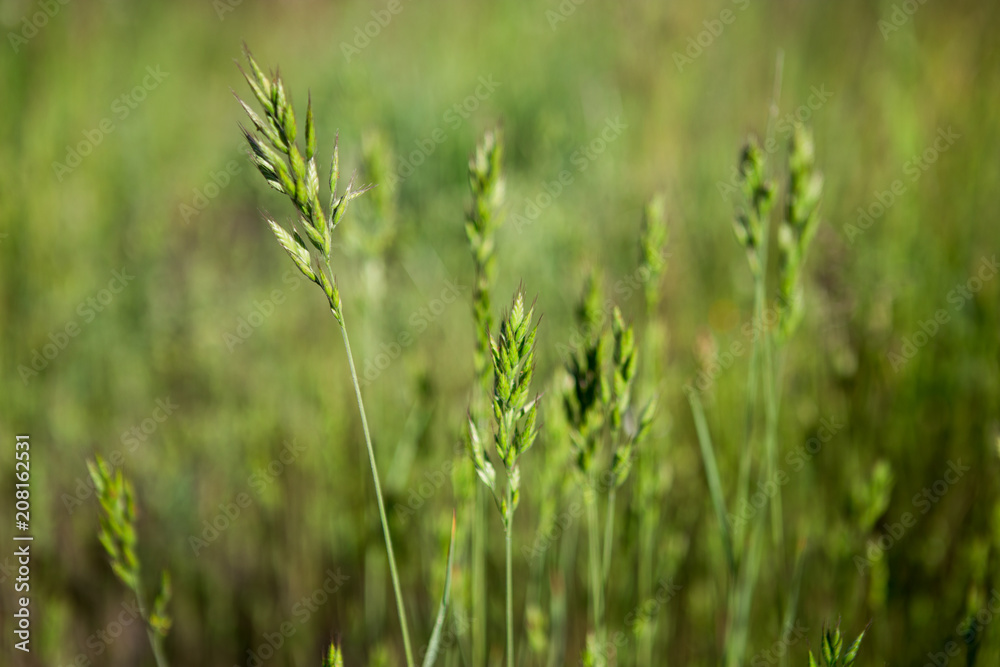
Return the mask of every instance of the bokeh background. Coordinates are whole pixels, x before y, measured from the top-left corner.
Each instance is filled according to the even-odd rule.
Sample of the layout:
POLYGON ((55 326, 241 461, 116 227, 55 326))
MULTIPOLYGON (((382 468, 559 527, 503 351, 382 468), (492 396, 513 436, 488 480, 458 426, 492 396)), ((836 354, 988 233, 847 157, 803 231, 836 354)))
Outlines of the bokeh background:
MULTIPOLYGON (((85 461, 96 453, 116 458, 136 485, 140 509, 140 554, 150 586, 161 567, 173 572, 173 628, 166 647, 174 665, 243 665, 287 621, 294 629, 266 664, 313 665, 329 639, 342 641, 349 664, 401 664, 401 649, 367 463, 340 340, 319 291, 300 280, 261 220, 261 209, 288 218, 290 210, 249 166, 237 124, 244 119, 229 90, 246 91, 234 62, 245 39, 265 67, 279 65, 301 116, 311 89, 323 155, 339 130, 342 166, 372 174, 402 174, 352 209, 340 231, 337 272, 365 388, 416 644, 428 636, 438 602, 451 513, 471 479, 460 440, 472 383, 471 261, 464 235, 468 156, 482 132, 502 120, 506 142, 508 222, 498 234, 498 308, 521 282, 544 316, 539 335, 539 389, 561 368, 584 278, 595 270, 631 320, 643 325, 640 294, 613 289, 636 271, 642 205, 655 191, 664 193, 671 241, 659 322, 670 331, 655 383, 663 407, 650 448, 662 470, 656 574, 682 587, 659 615, 658 655, 673 664, 712 665, 722 652, 728 577, 683 386, 697 375, 699 360, 744 339, 753 297, 746 262, 730 231, 735 197, 724 191, 746 136, 766 133, 779 50, 784 65, 776 117, 799 114, 815 131, 818 163, 826 178, 822 225, 807 261, 805 322, 787 350, 780 428, 782 454, 801 449, 830 419, 843 426, 784 488, 786 551, 766 551, 747 653, 759 664, 803 664, 824 623, 841 622, 851 637, 872 621, 858 665, 923 664, 952 639, 963 645, 950 664, 966 663, 962 626, 979 613, 977 665, 998 664, 1000 628, 983 614, 998 582, 998 283, 995 268, 971 282, 997 254, 1000 168, 1000 8, 993 2, 552 2, 401 0, 390 15, 384 2, 11 1, 0 3, 0 243, 2 543, 11 544, 14 434, 30 433, 33 446, 33 651, 28 657, 12 650, 12 547, 0 551, 0 663, 49 666, 153 664, 139 622, 116 627, 130 601, 97 542, 97 504, 89 491, 85 461), (801 584, 794 615, 808 633, 774 652, 793 583, 801 584), (533 218, 520 218, 564 169, 573 181, 533 218), (207 528, 241 492, 252 500, 223 531, 207 528), (303 608, 331 573, 342 575, 337 593, 303 608), (971 468, 939 494, 932 490, 954 461, 971 468), (919 518, 900 538, 884 538, 905 511, 919 518), (923 338, 917 333, 943 308, 950 318, 923 338), (881 536, 884 554, 858 567, 881 536), (859 228, 859 207, 872 216, 859 228)), ((704 397, 729 498, 740 457, 749 355, 737 356, 704 397)), ((609 602, 611 628, 651 592, 636 590, 632 508, 626 494, 609 602)), ((522 464, 528 480, 515 540, 534 540, 541 471, 565 473, 565 464, 543 438, 522 464)), ((582 547, 578 567, 566 572, 566 663, 578 661, 587 626, 582 547)), ((503 657, 502 527, 490 512, 490 660, 503 657)), ((444 665, 468 664, 468 622, 457 605, 444 665)), ((780 181, 788 125, 777 122, 771 165, 780 181)), ((527 626, 546 622, 550 578, 543 572, 539 606, 527 626)), ((520 662, 546 664, 525 647, 520 662)), ((529 567, 520 559, 516 579, 529 580, 529 567)))

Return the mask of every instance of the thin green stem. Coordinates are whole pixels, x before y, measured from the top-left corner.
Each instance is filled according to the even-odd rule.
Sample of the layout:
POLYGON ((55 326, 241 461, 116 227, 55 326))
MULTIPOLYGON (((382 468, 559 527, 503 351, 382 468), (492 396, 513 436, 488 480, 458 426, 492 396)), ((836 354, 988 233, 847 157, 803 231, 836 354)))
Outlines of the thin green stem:
MULTIPOLYGON (((639 535, 638 590, 643 594, 652 589, 656 529, 660 519, 660 491, 655 466, 656 460, 648 446, 640 449, 638 460, 638 511, 639 535)), ((644 377, 651 394, 659 393, 659 386, 662 375, 659 360, 664 336, 661 328, 655 323, 659 299, 656 280, 647 283, 646 308, 646 325, 643 345, 644 377)), ((654 640, 657 634, 659 619, 654 616, 646 619, 639 640, 636 657, 636 665, 654 665, 654 640)))
POLYGON ((617 488, 613 485, 609 492, 607 501, 605 527, 602 566, 602 585, 606 587, 609 574, 614 531, 615 515, 616 493, 617 488))
MULTIPOLYGON (((639 515, 640 533, 639 539, 640 545, 640 557, 638 567, 638 589, 642 594, 652 589, 652 563, 654 547, 655 522, 656 518, 653 511, 646 509, 639 515)), ((641 665, 652 665, 654 656, 654 637, 656 632, 657 620, 655 616, 646 619, 639 643, 637 663, 641 665)), ((649 470, 641 470, 641 475, 649 475, 649 470)), ((640 456, 640 461, 649 453, 644 451, 640 456)), ((644 483, 647 484, 651 481, 647 478, 644 483)))
MULTIPOLYGON (((514 667, 514 642, 513 635, 514 631, 513 614, 512 554, 512 515, 508 517, 505 532, 506 574, 506 629, 507 667, 514 667)), ((511 508, 513 499, 511 490, 508 484, 507 493, 507 506, 511 508)))
POLYGON ((753 595, 759 573, 762 548, 763 544, 759 534, 766 514, 761 513, 761 519, 751 528, 746 560, 742 563, 740 584, 731 600, 730 612, 731 618, 726 650, 726 666, 731 667, 742 667, 746 650, 749 631, 749 619, 753 595))
POLYGON ((584 500, 587 507, 589 553, 589 564, 592 614, 597 650, 594 657, 598 665, 605 664, 601 657, 603 649, 603 592, 601 584, 601 561, 599 533, 599 521, 596 503, 596 482, 591 475, 591 487, 585 492, 591 495, 584 500))
POLYGON ((713 445, 701 402, 696 389, 688 387, 687 393, 696 429, 697 438, 712 502, 719 525, 720 536, 722 541, 729 572, 735 578, 737 574, 736 559, 734 553, 732 535, 730 531, 726 506, 713 445))
MULTIPOLYGON (((775 343, 773 335, 769 334, 764 341, 764 360, 765 370, 764 374, 765 426, 765 445, 768 472, 767 481, 771 481, 776 470, 777 451, 776 436, 778 412, 777 372, 772 355, 775 343)), ((779 107, 783 78, 784 51, 779 49, 776 55, 774 80, 767 124, 766 134, 769 140, 772 136, 779 113, 779 107)), ((770 505, 772 530, 772 542, 777 549, 779 558, 784 561, 781 488, 779 484, 770 505)), ((765 261, 767 256, 767 238, 763 249, 765 261)), ((766 276, 766 263, 764 267, 766 276)))
POLYGON ((475 493, 473 512, 473 558, 472 562, 473 610, 473 665, 484 665, 486 658, 486 580, 485 573, 486 551, 486 528, 488 505, 488 498, 486 490, 483 486, 477 483, 475 493))
MULTIPOLYGON (((473 302, 473 311, 477 330, 475 360, 477 378, 473 392, 472 411, 475 427, 481 435, 485 431, 486 397, 489 391, 491 376, 489 341, 489 331, 491 327, 490 296, 491 279, 486 263, 477 252, 473 252, 475 268, 473 302)), ((476 483, 473 520, 472 583, 473 605, 473 665, 486 665, 487 611, 486 601, 487 589, 486 572, 487 550, 487 527, 489 498, 485 488, 476 483)))
POLYGON ((382 525, 391 575, 403 639, 405 655, 408 667, 415 667, 408 630, 405 610, 388 521, 386 515, 376 461, 357 373, 351 349, 348 332, 341 313, 340 326, 362 424, 373 479, 380 519, 382 525))
POLYGON ((567 636, 567 600, 571 595, 570 588, 575 580, 577 547, 579 534, 579 522, 574 522, 569 528, 568 534, 561 540, 560 552, 551 576, 550 616, 551 620, 550 637, 550 649, 547 667, 559 667, 565 663, 567 636))
MULTIPOLYGON (((766 483, 773 481, 776 469, 777 455, 777 431, 779 404, 779 399, 777 389, 777 371, 772 356, 774 343, 770 335, 764 346, 764 361, 765 365, 764 382, 765 414, 766 421, 765 438, 767 457, 767 472, 766 483)), ((781 494, 781 485, 777 485, 774 494, 770 502, 771 516, 772 542, 776 548, 778 557, 784 561, 783 517, 781 494)))
MULTIPOLYGON (((757 375, 760 355, 760 333, 753 336, 747 386, 747 399, 745 415, 745 431, 743 453, 741 458, 737 494, 737 501, 749 499, 749 481, 753 458, 752 443, 758 383, 757 375)), ((753 329, 757 332, 763 321, 763 305, 765 294, 764 276, 755 276, 754 281, 753 329)), ((742 546, 743 531, 740 530, 739 541, 742 546)))
MULTIPOLYGON (((805 558, 805 549, 799 549, 796 555, 791 586, 784 611, 781 636, 783 638, 788 637, 793 629, 793 625, 795 620, 795 614, 800 590, 805 558)), ((780 657, 780 666, 783 667, 787 664, 787 652, 780 657)))
POLYGON ((168 663, 164 655, 161 636, 150 626, 148 610, 141 589, 141 584, 138 583, 140 578, 138 570, 135 571, 135 578, 137 583, 133 591, 136 596, 140 614, 146 626, 147 637, 148 637, 157 667, 168 667, 168 663))

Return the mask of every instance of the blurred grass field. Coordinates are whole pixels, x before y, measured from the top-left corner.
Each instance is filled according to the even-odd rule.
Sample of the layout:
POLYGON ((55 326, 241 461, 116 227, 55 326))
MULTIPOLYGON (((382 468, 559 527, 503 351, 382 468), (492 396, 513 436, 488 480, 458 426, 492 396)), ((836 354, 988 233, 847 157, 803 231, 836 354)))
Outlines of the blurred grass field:
MULTIPOLYGON (((1000 629, 987 605, 1000 587, 998 282, 1000 147, 1000 8, 993 2, 917 3, 911 17, 900 2, 478 3, 402 0, 386 25, 359 39, 385 2, 102 2, 2 2, 0 17, 7 43, 0 56, 0 360, 0 435, 32 434, 33 651, 27 656, 13 650, 10 551, 0 552, 0 663, 24 665, 152 665, 139 622, 108 635, 128 600, 96 540, 97 512, 84 462, 96 453, 120 462, 135 484, 141 509, 140 548, 149 577, 166 567, 174 574, 173 628, 166 647, 174 665, 242 665, 287 621, 293 630, 267 664, 312 665, 331 638, 343 643, 348 664, 402 664, 378 518, 343 352, 318 294, 294 273, 258 213, 288 214, 249 164, 238 127, 245 84, 233 63, 245 39, 263 66, 279 66, 301 112, 311 90, 322 157, 339 131, 342 167, 360 167, 362 143, 379 137, 395 156, 387 171, 399 175, 347 214, 337 270, 368 406, 415 637, 424 641, 436 612, 455 491, 472 477, 460 443, 472 382, 471 264, 463 227, 468 202, 467 159, 482 131, 502 120, 507 146, 507 222, 498 234, 498 305, 522 283, 543 317, 538 340, 538 385, 548 384, 574 331, 572 313, 588 272, 596 269, 629 318, 640 318, 641 294, 627 282, 635 271, 642 206, 657 191, 665 193, 670 253, 660 319, 670 332, 659 381, 662 438, 650 443, 671 483, 661 505, 658 573, 682 586, 661 616, 659 647, 672 665, 714 665, 722 649, 726 584, 717 529, 683 386, 696 378, 704 350, 720 364, 705 399, 724 481, 736 479, 750 355, 724 355, 751 327, 752 284, 730 227, 737 196, 726 192, 745 136, 766 132, 778 51, 784 60, 773 166, 781 165, 790 114, 813 127, 825 188, 821 227, 807 262, 805 322, 787 352, 780 430, 781 462, 834 422, 835 434, 800 467, 789 462, 784 498, 787 553, 767 553, 752 619, 748 664, 806 664, 806 651, 838 617, 851 638, 871 620, 858 665, 923 664, 953 640, 963 646, 953 665, 967 660, 961 629, 978 623, 976 665, 1000 663, 1000 629), (799 549, 804 555, 796 618, 809 632, 776 658, 781 619, 799 549), (251 499, 214 539, 211 524, 240 493, 251 499), (308 602, 333 572, 341 586, 322 603, 308 602), (935 487, 957 461, 971 468, 953 483, 935 487), (917 518, 897 539, 891 532, 907 511, 917 518), (45 10, 51 14, 33 34, 24 21, 45 10), (708 28, 725 10, 734 18, 714 35, 708 28), (880 538, 882 555, 859 568, 880 538)), ((638 591, 628 553, 634 536, 625 518, 608 606, 611 628, 652 591, 638 591)), ((492 661, 503 652, 502 530, 491 512, 489 628, 492 661)), ((570 583, 567 663, 578 661, 587 625, 583 585, 570 583)), ((517 540, 534 540, 532 476, 545 458, 543 439, 527 458, 517 540)), ((13 533, 12 446, 2 452, 3 542, 13 533)), ((463 624, 455 622, 444 665, 465 665, 463 624)))

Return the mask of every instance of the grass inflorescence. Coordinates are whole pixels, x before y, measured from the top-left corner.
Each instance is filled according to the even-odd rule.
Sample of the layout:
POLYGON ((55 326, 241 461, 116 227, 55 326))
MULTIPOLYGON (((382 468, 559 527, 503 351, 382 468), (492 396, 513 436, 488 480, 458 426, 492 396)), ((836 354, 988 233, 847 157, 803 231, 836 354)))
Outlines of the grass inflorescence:
MULTIPOLYGON (((676 616, 656 605, 649 611, 650 594, 675 590, 665 577, 677 572, 691 541, 665 519, 676 515, 672 493, 672 402, 676 397, 664 311, 669 234, 666 197, 657 194, 646 203, 636 238, 640 304, 633 322, 628 299, 618 304, 605 296, 601 271, 590 271, 575 311, 576 344, 550 378, 536 378, 536 359, 550 350, 537 336, 540 317, 519 286, 506 310, 493 312, 506 187, 504 134, 495 128, 484 133, 466 165, 471 201, 463 226, 472 261, 472 359, 466 420, 461 424, 466 468, 474 487, 455 481, 455 501, 440 598, 421 657, 423 664, 564 664, 577 654, 583 664, 601 666, 663 664, 676 616), (504 544, 503 642, 491 641, 500 605, 490 596, 491 547, 499 541, 489 500, 496 506, 504 544), (460 609, 471 610, 471 637, 450 637, 452 572, 460 572, 460 609), (515 545, 532 520, 539 534, 522 545, 529 572, 520 608, 521 579, 515 577, 515 545), (586 623, 574 628, 571 604, 586 599, 586 623), (577 553, 579 531, 586 531, 586 546, 577 553), (515 520, 518 508, 527 505, 529 515, 515 520), (543 451, 525 458, 538 441, 543 451), (534 386, 552 387, 547 396, 534 386), (584 592, 571 590, 578 579, 584 592)), ((764 150, 751 138, 739 155, 737 171, 742 199, 732 225, 752 282, 752 315, 762 320, 772 293, 777 301, 778 323, 754 339, 747 374, 746 404, 732 485, 721 462, 727 445, 715 437, 703 394, 688 385, 687 397, 708 492, 707 504, 718 525, 718 546, 711 559, 723 596, 719 663, 734 667, 745 664, 762 571, 781 568, 786 560, 785 520, 780 487, 749 523, 733 524, 728 505, 745 500, 755 479, 771 479, 782 453, 778 436, 785 348, 805 317, 805 260, 819 224, 823 181, 817 170, 814 141, 808 129, 796 125, 788 144, 786 188, 776 186, 764 150)), ((268 185, 291 203, 292 220, 264 214, 266 223, 300 275, 320 289, 341 334, 369 466, 398 617, 403 661, 416 667, 407 610, 422 609, 421 603, 406 600, 365 406, 351 348, 345 305, 333 269, 340 244, 334 240, 350 203, 391 176, 392 151, 378 131, 367 132, 361 152, 368 185, 358 185, 354 174, 341 191, 339 136, 333 140, 329 167, 321 179, 317 131, 311 95, 300 127, 289 90, 278 72, 265 73, 247 49, 244 77, 259 110, 237 97, 252 127, 242 129, 252 163, 268 185)), ((131 484, 99 458, 89 467, 102 509, 100 537, 116 576, 136 595, 157 664, 166 667, 163 641, 170 627, 170 577, 165 573, 151 605, 147 605, 136 549, 136 508, 131 484)), ((389 276, 390 249, 401 231, 393 193, 379 189, 363 209, 372 227, 357 235, 369 256, 382 259, 380 280, 389 276)), ((861 530, 869 530, 888 504, 888 484, 878 475, 857 490, 861 530)), ((865 631, 845 651, 839 628, 824 631, 821 658, 828 667, 852 667, 865 631)), ((783 637, 796 619, 805 549, 795 551, 794 575, 778 606, 783 637)), ((321 664, 338 667, 346 662, 340 641, 328 644, 321 664)), ((371 663, 392 662, 384 639, 371 653, 371 663)), ((375 590, 365 608, 379 608, 377 576, 365 573, 375 590)), ((365 545, 367 568, 384 565, 365 545)), ((380 625, 381 611, 364 615, 367 623, 380 625)), ((390 493, 407 473, 394 471, 390 493)))

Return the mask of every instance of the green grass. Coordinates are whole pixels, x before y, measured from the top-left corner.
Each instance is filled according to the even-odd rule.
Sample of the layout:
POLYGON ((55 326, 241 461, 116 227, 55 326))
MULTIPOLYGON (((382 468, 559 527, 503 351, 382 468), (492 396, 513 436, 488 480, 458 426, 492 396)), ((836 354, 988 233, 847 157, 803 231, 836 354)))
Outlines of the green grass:
MULTIPOLYGON (((994 665, 1000 646, 990 604, 997 583, 998 285, 987 267, 997 247, 998 99, 997 9, 990 3, 924 4, 894 33, 878 30, 894 3, 622 5, 582 4, 553 30, 545 14, 558 3, 408 4, 347 64, 341 48, 384 4, 240 3, 220 21, 210 3, 65 4, 25 46, 0 58, 0 287, 3 441, 32 434, 33 660, 40 664, 155 664, 142 622, 108 642, 100 639, 138 590, 153 603, 159 569, 169 569, 172 592, 163 655, 174 665, 244 664, 289 624, 269 664, 319 664, 335 641, 345 664, 407 664, 384 537, 391 534, 415 663, 439 629, 437 665, 565 665, 616 650, 617 664, 717 665, 740 643, 744 666, 762 655, 792 666, 823 658, 824 629, 838 622, 851 639, 870 623, 854 665, 921 664, 942 653, 954 664, 994 665), (386 519, 381 521, 357 395, 324 298, 284 256, 261 214, 284 226, 297 219, 285 196, 263 187, 236 126, 246 117, 228 89, 247 90, 232 62, 245 38, 263 63, 280 64, 302 133, 311 90, 318 158, 324 168, 339 130, 341 169, 380 186, 354 201, 330 247, 378 468, 386 519), (634 337, 636 364, 624 432, 654 396, 657 410, 625 483, 589 506, 563 401, 572 359, 592 343, 575 310, 589 275, 604 295, 605 379, 615 383, 614 306, 634 337), (511 529, 511 614, 508 609, 505 529, 467 454, 469 415, 492 438, 487 330, 496 337, 504 303, 521 286, 540 317, 531 390, 540 393, 537 442, 519 461, 521 498, 511 529), (120 468, 135 487, 138 585, 122 587, 97 536, 100 512, 85 463, 97 455, 120 468), (734 171, 746 138, 756 131, 776 190, 763 295, 731 230, 743 200, 734 171), (823 190, 814 236, 801 264, 778 238, 789 215, 788 114, 807 108, 823 190), (496 123, 502 123, 503 224, 491 228, 493 271, 469 255, 469 155, 496 123), (728 7, 737 17, 681 72, 672 58, 728 7), (62 181, 53 168, 106 117, 114 127, 62 181), (123 116, 114 105, 158 66, 168 74, 123 116), (798 326, 754 351, 754 333, 771 313, 798 326), (466 118, 448 114, 490 76, 499 83, 466 118), (411 175, 392 184, 391 173, 430 139, 434 145, 411 175), (893 199, 859 236, 850 227, 887 194, 893 199), (542 194, 551 198, 530 225, 514 223, 542 194), (724 513, 747 517, 726 542, 719 525, 724 513), (694 413, 683 388, 710 375, 694 413), (780 493, 758 508, 752 501, 779 474, 780 493), (659 245, 667 259, 653 280, 643 276, 659 245), (742 574, 755 551, 760 570, 751 587, 742 574), (445 622, 435 626, 447 582, 452 593, 445 622), (624 130, 589 149, 620 115, 624 130), (477 318, 474 301, 485 284, 491 297, 477 318), (775 96, 775 60, 784 53, 781 91, 775 96), (949 127, 958 138, 940 150, 933 143, 949 127), (824 85, 830 97, 810 110, 809 97, 824 85), (220 505, 240 510, 221 531, 220 505), (706 474, 706 451, 713 454, 718 486, 706 474), (453 566, 445 568, 455 515, 453 566), (115 272, 133 277, 112 293, 115 272)), ((29 664, 12 646, 11 614, 3 613, 0 663, 29 664)), ((11 2, 0 11, 6 35, 39 8, 11 2)), ((616 450, 609 413, 596 450, 606 466, 616 450)), ((12 577, 0 568, 2 607, 13 609, 12 577)))

